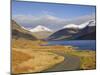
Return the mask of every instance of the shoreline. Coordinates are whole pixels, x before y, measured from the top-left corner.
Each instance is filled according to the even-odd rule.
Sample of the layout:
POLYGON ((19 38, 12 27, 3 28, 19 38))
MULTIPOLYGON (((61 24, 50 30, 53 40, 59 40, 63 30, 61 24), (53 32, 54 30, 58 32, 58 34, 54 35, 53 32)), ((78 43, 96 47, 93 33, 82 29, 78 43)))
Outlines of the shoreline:
MULTIPOLYGON (((34 56, 35 55, 36 57, 35 57, 35 60, 38 60, 40 62, 40 61, 43 61, 42 65, 44 65, 44 66, 41 66, 41 69, 38 69, 36 71, 35 70, 31 70, 31 72, 34 72, 35 73, 39 71, 39 72, 46 72, 47 71, 51 72, 51 71, 65 71, 66 70, 66 71, 70 71, 70 70, 77 70, 77 69, 94 69, 95 68, 95 51, 92 51, 92 50, 77 50, 77 47, 74 47, 70 45, 62 46, 61 45, 54 45, 54 46, 42 46, 40 44, 46 44, 46 42, 43 42, 43 41, 41 42, 41 41, 37 41, 37 44, 34 45, 34 41, 33 42, 28 41, 28 42, 24 42, 24 45, 23 42, 19 43, 20 41, 18 41, 18 43, 15 44, 15 46, 12 47, 12 51, 14 49, 18 50, 18 51, 21 51, 22 53, 28 53, 28 55, 31 55, 34 56), (60 62, 60 61, 58 61, 54 63, 54 62, 52 64, 55 64, 47 67, 46 65, 44 65, 45 63, 47 64, 50 65, 49 63, 46 63, 47 61, 44 61, 42 59, 44 59, 45 56, 45 60, 48 60, 48 57, 51 59, 52 56, 55 56, 55 54, 59 57, 60 56, 62 57, 59 60, 63 60, 64 59, 64 61, 60 62), (44 55, 42 55, 40 56, 40 54, 38 54, 42 52, 44 55), (41 60, 39 60, 38 56, 40 56, 41 57, 41 60), (37 54, 35 54, 36 52, 37 54), (74 64, 73 62, 75 62, 74 64), (30 45, 29 44, 30 43, 30 45), (27 45, 25 46, 25 45, 27 45), (46 54, 46 53, 48 53, 46 54), (47 56, 49 56, 47 57, 47 56), (70 64, 68 65, 68 64, 70 64), (28 42, 29 42, 29 43, 28 42), (20 44, 21 44, 21 45, 20 44), (48 54, 48 55, 47 55, 48 54), (58 63, 59 62, 59 63, 58 63), (81 63, 81 64, 80 64, 81 63), (74 66, 74 67, 73 67, 74 66), (42 69, 42 70, 41 70, 42 69)), ((27 65, 25 65, 23 64, 23 66, 22 67, 27 66, 28 65, 28 62, 27 61, 25 61, 25 64, 27 64, 27 65)), ((15 56, 19 61, 22 61, 22 60, 19 60, 19 58, 15 56)), ((32 61, 33 63, 37 63, 36 61, 32 61)), ((30 67, 31 65, 33 65, 32 63, 31 65, 29 64, 30 66, 27 67, 30 67)), ((26 72, 29 73, 29 72, 25 71, 25 74, 26 72)), ((54 59, 51 60, 54 61, 54 59)), ((16 62, 16 60, 13 61, 16 62)), ((31 63, 30 61, 29 63, 31 63)), ((31 68, 33 68, 32 66, 31 68)), ((35 43, 36 43, 36 40, 35 43)), ((17 66, 15 65, 15 66, 17 66)), ((20 56, 21 56, 21 55, 20 56)), ((24 56, 25 57, 25 56, 24 56)), ((37 66, 38 67, 38 66, 37 66)))

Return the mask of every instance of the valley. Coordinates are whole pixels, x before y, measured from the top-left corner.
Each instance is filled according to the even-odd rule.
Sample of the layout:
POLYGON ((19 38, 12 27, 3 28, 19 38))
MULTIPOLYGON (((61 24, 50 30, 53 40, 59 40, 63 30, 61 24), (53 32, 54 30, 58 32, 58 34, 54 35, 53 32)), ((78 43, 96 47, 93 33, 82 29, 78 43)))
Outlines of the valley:
MULTIPOLYGON (((65 71, 78 70, 82 70, 95 69, 96 65, 95 50, 84 50, 78 49, 77 51, 77 46, 67 45, 62 45, 58 44, 52 45, 53 46, 48 45, 48 41, 47 37, 48 37, 54 33, 49 31, 47 34, 47 30, 46 33, 43 30, 46 29, 40 26, 39 27, 40 31, 42 29, 42 31, 38 32, 37 31, 33 33, 33 32, 26 30, 19 25, 14 21, 12 19, 12 74, 16 74, 31 73, 49 72, 54 71, 65 71), (48 34, 49 32, 51 34, 48 34)), ((74 30, 75 32, 78 30, 74 30)), ((66 33, 62 33, 60 34, 64 34, 66 33)), ((66 37, 67 36, 63 37, 66 38, 66 37)), ((72 28, 71 31, 73 30, 72 28)), ((73 31, 72 33, 74 34, 73 31)), ((69 37, 71 37, 70 35, 69 37)))
POLYGON ((11 26, 11 74, 13 75, 30 74, 39 73, 54 72, 71 71, 90 70, 95 70, 96 68, 96 6, 94 5, 88 5, 74 4, 58 3, 34 2, 11 0, 11 26))

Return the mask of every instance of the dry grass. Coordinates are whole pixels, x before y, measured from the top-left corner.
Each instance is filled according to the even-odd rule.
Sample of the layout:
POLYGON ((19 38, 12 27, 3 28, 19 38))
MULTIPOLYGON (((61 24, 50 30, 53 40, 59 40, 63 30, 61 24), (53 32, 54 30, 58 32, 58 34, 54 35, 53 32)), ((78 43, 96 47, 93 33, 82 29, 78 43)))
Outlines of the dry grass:
POLYGON ((75 50, 75 48, 71 46, 62 46, 58 45, 52 46, 40 46, 43 44, 47 44, 47 42, 42 41, 38 40, 34 41, 23 39, 19 38, 21 39, 12 39, 12 48, 16 48, 27 49, 38 50, 45 51, 56 52, 54 51, 65 52, 63 53, 69 52, 75 50))
POLYGON ((86 69, 90 70, 88 69, 95 69, 96 67, 96 61, 95 57, 89 56, 91 57, 81 57, 81 67, 80 65, 81 69, 87 70, 86 69))
POLYGON ((83 70, 90 69, 95 69, 96 67, 96 57, 95 53, 96 55, 95 51, 74 51, 69 53, 70 55, 74 55, 80 57, 80 61, 81 61, 80 65, 80 69, 85 69, 83 70))
POLYGON ((24 38, 19 38, 21 39, 12 39, 12 48, 32 48, 30 49, 34 48, 34 46, 38 45, 38 46, 42 44, 46 44, 46 42, 38 40, 35 41, 23 39, 24 38))
POLYGON ((31 56, 25 53, 18 51, 12 50, 12 68, 15 69, 17 65, 18 67, 18 64, 23 63, 23 62, 28 60, 31 59, 31 56))
POLYGON ((22 52, 18 51, 12 50, 12 65, 16 65, 22 62, 23 62, 28 60, 32 57, 22 52))
POLYGON ((38 72, 40 72, 53 66, 62 62, 63 60, 64 62, 64 57, 62 56, 60 56, 51 52, 43 51, 37 51, 25 49, 12 48, 14 49, 12 49, 14 53, 12 62, 13 62, 12 69, 12 71, 14 74, 23 73, 38 72))
POLYGON ((12 39, 12 53, 13 57, 12 55, 13 58, 12 63, 13 73, 23 73, 36 72, 40 72, 49 68, 64 61, 64 57, 62 56, 58 56, 60 55, 55 54, 55 52, 65 53, 70 55, 74 55, 80 57, 81 62, 80 67, 80 69, 95 69, 96 65, 95 51, 77 51, 76 48, 75 48, 71 46, 62 46, 58 45, 52 46, 40 46, 41 44, 45 44, 47 43, 39 40, 38 41, 34 41, 23 39, 19 38, 21 39, 12 39))

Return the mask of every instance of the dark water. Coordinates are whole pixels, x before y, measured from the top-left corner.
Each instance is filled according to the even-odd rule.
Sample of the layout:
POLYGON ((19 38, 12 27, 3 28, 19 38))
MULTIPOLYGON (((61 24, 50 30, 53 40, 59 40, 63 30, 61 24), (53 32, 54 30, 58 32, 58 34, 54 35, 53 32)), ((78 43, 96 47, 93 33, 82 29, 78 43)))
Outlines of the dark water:
POLYGON ((69 45, 73 46, 78 47, 78 49, 91 50, 96 50, 96 41, 94 40, 74 40, 68 41, 70 40, 66 41, 48 41, 48 45, 69 45))

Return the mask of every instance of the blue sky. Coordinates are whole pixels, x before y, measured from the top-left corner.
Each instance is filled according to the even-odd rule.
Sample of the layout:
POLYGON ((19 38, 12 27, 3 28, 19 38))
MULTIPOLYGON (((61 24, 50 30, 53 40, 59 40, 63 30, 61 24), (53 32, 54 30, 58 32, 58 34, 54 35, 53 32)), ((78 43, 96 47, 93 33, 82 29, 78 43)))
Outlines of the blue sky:
POLYGON ((80 16, 94 14, 95 12, 95 7, 93 6, 84 6, 80 5, 82 6, 78 5, 74 5, 60 4, 56 4, 42 3, 27 2, 18 2, 14 1, 12 4, 13 8, 12 11, 13 15, 21 15, 21 14, 25 15, 23 14, 27 15, 31 15, 36 16, 43 15, 47 14, 55 16, 62 18, 72 18, 80 16))
MULTIPOLYGON (((36 26, 37 25, 41 24, 48 27, 52 29, 58 28, 58 30, 61 26, 62 24, 62 26, 68 24, 67 21, 67 20, 71 19, 75 19, 78 18, 78 21, 81 16, 83 18, 84 16, 84 21, 83 20, 82 18, 82 22, 84 22, 85 20, 89 20, 92 16, 92 19, 94 15, 95 17, 95 6, 91 6, 79 5, 63 4, 50 3, 46 3, 30 2, 25 2, 15 1, 13 0, 12 5, 12 17, 14 17, 14 18, 17 22, 25 27, 32 28, 36 26), (54 25, 56 26, 53 26, 54 25)), ((81 21, 80 22, 81 24, 81 21)))

